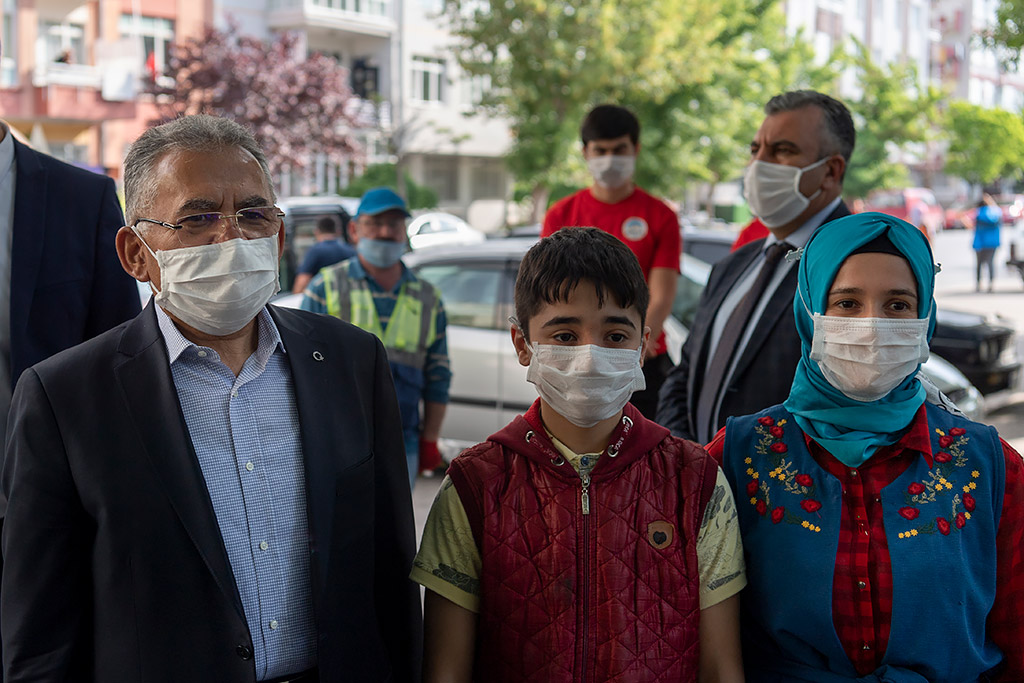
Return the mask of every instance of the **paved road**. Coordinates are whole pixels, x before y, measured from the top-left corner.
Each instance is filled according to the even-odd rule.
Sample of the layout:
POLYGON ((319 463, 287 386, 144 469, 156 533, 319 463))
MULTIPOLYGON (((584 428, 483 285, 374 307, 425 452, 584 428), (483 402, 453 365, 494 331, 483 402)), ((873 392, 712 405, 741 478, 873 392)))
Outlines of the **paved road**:
MULTIPOLYGON (((971 244, 973 233, 966 231, 949 231, 938 234, 933 243, 933 250, 937 261, 943 266, 936 280, 936 298, 938 305, 948 309, 974 312, 986 315, 998 315, 1017 328, 1018 357, 1024 358, 1024 281, 1016 270, 1006 267, 1007 250, 1004 246, 996 255, 997 272, 994 291, 978 293, 975 286, 975 259, 971 244)), ((990 399, 987 421, 998 429, 1001 435, 1019 451, 1024 452, 1024 387, 1019 380, 1016 392, 1008 392, 990 399)), ((1010 229, 1004 229, 1003 241, 1004 245, 1012 236, 1010 229)))

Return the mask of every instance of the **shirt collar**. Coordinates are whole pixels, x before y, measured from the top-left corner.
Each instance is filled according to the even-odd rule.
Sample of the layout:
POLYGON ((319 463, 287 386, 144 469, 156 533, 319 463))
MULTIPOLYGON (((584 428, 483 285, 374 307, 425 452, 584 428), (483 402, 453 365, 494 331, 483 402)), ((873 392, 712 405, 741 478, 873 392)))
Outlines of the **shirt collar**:
MULTIPOLYGON (((171 366, 187 351, 209 347, 201 347, 188 340, 183 335, 165 311, 158 305, 154 304, 159 328, 167 349, 171 366)), ((263 368, 270 356, 278 349, 286 352, 278 329, 265 306, 257 316, 258 340, 257 348, 254 354, 259 365, 263 368)))
POLYGON ((8 126, 1 120, 0 125, 4 131, 4 136, 2 141, 0 141, 0 179, 5 178, 8 171, 14 163, 15 159, 15 152, 13 136, 8 126))
POLYGON ((818 212, 813 215, 795 231, 782 240, 777 239, 770 231, 763 247, 766 250, 769 246, 783 241, 791 245, 793 249, 799 249, 804 247, 814 232, 838 206, 842 200, 841 196, 837 196, 834 200, 818 212))

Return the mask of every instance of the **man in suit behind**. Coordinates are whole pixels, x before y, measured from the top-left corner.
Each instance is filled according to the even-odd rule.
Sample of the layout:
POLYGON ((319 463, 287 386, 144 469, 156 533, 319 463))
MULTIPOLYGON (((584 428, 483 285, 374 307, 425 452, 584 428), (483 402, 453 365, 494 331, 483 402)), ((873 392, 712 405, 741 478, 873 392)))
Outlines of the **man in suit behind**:
POLYGON ((115 234, 124 223, 113 180, 56 160, 15 140, 7 125, 0 120, 0 440, 14 384, 25 368, 136 316, 141 308, 136 283, 121 269, 114 247, 115 234))
POLYGON ((851 213, 841 199, 843 177, 855 143, 855 132, 851 116, 845 104, 815 91, 794 91, 774 96, 765 106, 766 116, 750 146, 751 160, 744 175, 744 192, 754 214, 769 230, 769 236, 749 243, 715 265, 698 306, 690 334, 682 348, 680 363, 669 375, 660 392, 657 421, 678 436, 707 444, 730 416, 751 414, 787 399, 801 351, 792 309, 798 269, 783 254, 802 247, 818 226, 851 213))
POLYGON ((0 592, 5 681, 54 681, 251 683, 255 681, 412 681, 418 672, 419 594, 408 578, 414 549, 413 520, 398 410, 384 350, 374 336, 335 319, 265 305, 278 288, 276 267, 284 236, 265 157, 248 131, 226 119, 194 115, 149 130, 135 142, 125 162, 127 225, 117 233, 116 252, 125 270, 155 291, 154 301, 135 319, 25 371, 14 393, 2 487, 9 500, 2 542, 6 562, 0 592))

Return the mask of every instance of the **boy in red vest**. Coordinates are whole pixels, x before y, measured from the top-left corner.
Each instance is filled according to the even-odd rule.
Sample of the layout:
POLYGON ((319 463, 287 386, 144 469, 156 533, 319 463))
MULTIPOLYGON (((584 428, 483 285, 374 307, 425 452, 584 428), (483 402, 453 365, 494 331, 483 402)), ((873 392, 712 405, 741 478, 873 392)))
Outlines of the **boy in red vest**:
POLYGON ((649 295, 639 263, 627 247, 615 238, 595 228, 569 228, 543 239, 524 256, 516 283, 512 343, 540 397, 527 413, 454 461, 433 505, 411 576, 426 588, 424 683, 454 682, 697 681, 742 681, 738 619, 738 592, 746 583, 735 504, 722 473, 698 445, 671 436, 666 429, 644 418, 627 400, 643 383, 641 366, 651 332, 644 324, 649 295))

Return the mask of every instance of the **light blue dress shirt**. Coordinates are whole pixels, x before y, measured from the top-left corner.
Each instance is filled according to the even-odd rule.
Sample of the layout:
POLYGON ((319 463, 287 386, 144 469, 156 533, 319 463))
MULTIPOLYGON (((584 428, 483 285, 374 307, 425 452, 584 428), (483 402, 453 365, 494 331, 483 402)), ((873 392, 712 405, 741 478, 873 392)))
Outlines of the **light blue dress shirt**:
POLYGON ((266 680, 301 672, 316 666, 316 637, 310 571, 310 551, 304 471, 297 408, 290 369, 280 335, 266 307, 258 315, 258 346, 236 378, 213 349, 196 345, 186 339, 159 305, 156 310, 160 330, 168 351, 172 376, 186 423, 207 487, 244 609, 253 643, 256 680, 266 680))

